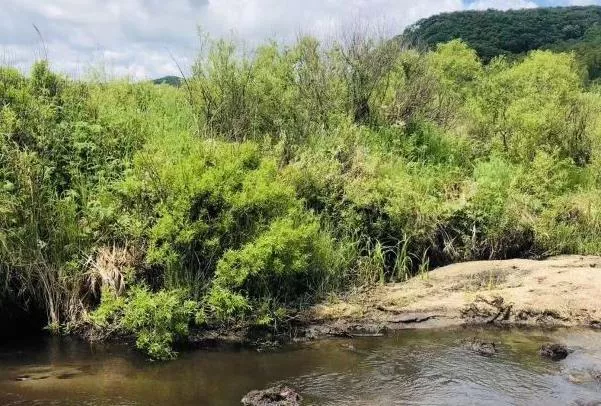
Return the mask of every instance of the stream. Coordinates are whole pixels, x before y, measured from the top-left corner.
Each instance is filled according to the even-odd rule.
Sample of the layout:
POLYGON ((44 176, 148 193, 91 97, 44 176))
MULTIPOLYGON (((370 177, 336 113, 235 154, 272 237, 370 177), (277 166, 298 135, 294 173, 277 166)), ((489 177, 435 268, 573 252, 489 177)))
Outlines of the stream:
POLYGON ((308 405, 601 405, 601 331, 585 330, 508 330, 476 328, 441 330, 410 330, 383 337, 320 340, 266 351, 239 349, 182 352, 177 360, 169 362, 150 362, 129 346, 113 344, 93 345, 74 339, 41 337, 0 344, 0 405, 87 405, 91 406, 118 405, 205 405, 209 406, 238 405, 246 392, 277 384, 285 384, 298 390, 308 405), (561 342, 574 350, 564 361, 555 362, 540 358, 538 348, 546 342, 561 342), (473 338, 497 343, 498 353, 491 357, 482 356, 467 347, 464 342, 473 338))

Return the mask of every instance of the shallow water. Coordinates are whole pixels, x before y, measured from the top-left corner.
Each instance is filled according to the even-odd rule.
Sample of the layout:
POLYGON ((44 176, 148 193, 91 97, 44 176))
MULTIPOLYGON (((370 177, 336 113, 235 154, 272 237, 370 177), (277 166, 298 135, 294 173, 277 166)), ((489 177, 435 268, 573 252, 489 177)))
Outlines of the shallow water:
POLYGON ((573 405, 601 403, 601 384, 593 378, 594 371, 601 371, 601 332, 586 330, 561 330, 556 332, 458 329, 439 331, 403 331, 389 337, 346 340, 324 340, 268 352, 259 352, 251 350, 201 351, 182 353, 178 360, 166 363, 149 362, 128 347, 114 345, 90 346, 77 340, 43 339, 0 344, 0 405, 183 405, 238 405, 242 396, 250 390, 281 383, 297 388, 309 405, 573 405), (566 360, 557 363, 541 359, 536 353, 540 345, 549 341, 563 342, 575 350, 566 360), (500 343, 498 355, 488 358, 474 353, 463 345, 463 341, 475 337, 500 343))

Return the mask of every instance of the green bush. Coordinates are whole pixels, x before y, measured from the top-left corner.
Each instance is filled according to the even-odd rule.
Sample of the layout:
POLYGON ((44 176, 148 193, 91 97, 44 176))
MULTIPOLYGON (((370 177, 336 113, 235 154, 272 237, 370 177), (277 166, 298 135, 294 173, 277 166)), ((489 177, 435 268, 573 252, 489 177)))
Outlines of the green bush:
POLYGON ((251 303, 271 300, 282 304, 293 303, 307 294, 318 291, 328 278, 338 272, 337 263, 333 260, 336 247, 331 237, 319 230, 319 223, 310 219, 298 219, 287 217, 273 222, 268 229, 251 242, 236 250, 227 251, 217 265, 213 288, 209 294, 209 304, 212 305, 219 319, 235 316, 237 312, 243 314, 245 309, 251 309, 251 303))
POLYGON ((599 190, 576 192, 555 198, 551 206, 543 212, 536 223, 538 243, 546 255, 569 254, 581 254, 598 255, 601 251, 601 244, 598 237, 601 230, 601 204, 599 190))
POLYGON ((171 138, 158 145, 152 143, 136 158, 133 171, 119 186, 120 199, 117 211, 125 213, 119 220, 124 226, 124 232, 134 238, 140 238, 148 243, 146 258, 149 265, 164 269, 165 285, 171 287, 187 286, 196 297, 201 297, 212 280, 217 263, 227 250, 239 248, 267 228, 272 220, 285 215, 290 211, 300 209, 300 202, 295 197, 292 189, 279 179, 275 161, 262 153, 256 145, 251 143, 235 144, 203 141, 192 138, 175 139, 171 138), (164 142, 170 142, 172 150, 169 154, 160 153, 154 148, 165 148, 164 142))
POLYGON ((161 291, 154 293, 143 287, 133 287, 125 297, 118 297, 114 292, 104 289, 100 305, 90 316, 92 323, 99 328, 135 335, 136 341, 136 346, 153 359, 166 360, 174 358, 176 354, 173 349, 174 343, 186 339, 189 331, 189 327, 193 322, 202 323, 202 314, 196 302, 186 299, 187 295, 182 290, 161 291))
POLYGON ((590 100, 582 91, 583 79, 573 55, 565 54, 556 54, 546 51, 534 51, 523 62, 508 66, 501 61, 491 66, 489 74, 482 83, 482 87, 474 99, 476 115, 474 134, 491 141, 496 149, 505 152, 513 161, 527 163, 533 159, 537 151, 541 150, 550 153, 558 153, 561 158, 569 158, 581 165, 589 163, 591 154, 591 145, 595 136, 592 126, 590 100))

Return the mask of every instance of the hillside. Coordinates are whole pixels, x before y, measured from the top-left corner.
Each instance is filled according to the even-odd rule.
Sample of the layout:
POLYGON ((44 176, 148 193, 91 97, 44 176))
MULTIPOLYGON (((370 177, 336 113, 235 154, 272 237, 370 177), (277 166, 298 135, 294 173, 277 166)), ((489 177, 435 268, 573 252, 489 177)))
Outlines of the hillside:
POLYGON ((601 74, 600 64, 601 46, 601 6, 588 6, 586 7, 567 7, 541 8, 503 11, 495 10, 455 12, 436 15, 419 21, 406 29, 404 35, 413 42, 425 44, 429 47, 455 39, 461 39, 469 44, 485 62, 499 55, 519 55, 535 49, 550 49, 564 51, 575 51, 581 60, 588 68, 592 78, 597 77, 601 74))
POLYGON ((153 85, 154 84, 165 84, 173 86, 178 87, 180 86, 182 82, 182 78, 177 76, 166 76, 156 79, 152 80, 153 85))

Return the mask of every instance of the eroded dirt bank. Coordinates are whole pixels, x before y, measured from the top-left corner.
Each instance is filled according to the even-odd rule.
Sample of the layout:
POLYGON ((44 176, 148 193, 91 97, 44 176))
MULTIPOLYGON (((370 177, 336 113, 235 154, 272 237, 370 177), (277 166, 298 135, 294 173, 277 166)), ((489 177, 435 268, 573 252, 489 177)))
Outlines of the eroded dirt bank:
POLYGON ((380 334, 386 331, 407 328, 432 328, 471 324, 491 324, 553 327, 560 326, 588 326, 601 328, 601 257, 591 256, 559 256, 540 261, 519 259, 498 261, 478 261, 455 264, 434 270, 403 283, 389 284, 354 293, 337 301, 316 306, 302 316, 307 326, 307 336, 380 334))

